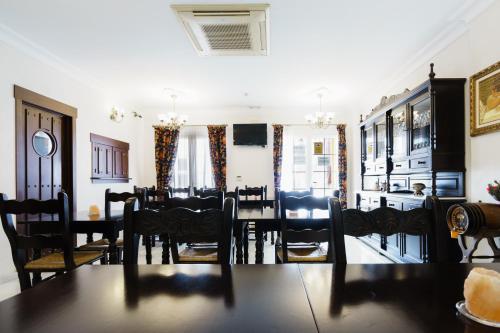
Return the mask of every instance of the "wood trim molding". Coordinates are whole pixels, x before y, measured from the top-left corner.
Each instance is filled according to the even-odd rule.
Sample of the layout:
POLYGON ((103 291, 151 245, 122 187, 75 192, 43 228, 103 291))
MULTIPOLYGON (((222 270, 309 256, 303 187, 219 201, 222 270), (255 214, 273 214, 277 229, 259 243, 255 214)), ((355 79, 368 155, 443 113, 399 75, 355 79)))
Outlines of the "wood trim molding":
POLYGON ((97 143, 115 147, 127 150, 129 150, 129 143, 117 140, 103 136, 97 134, 91 133, 90 134, 90 141, 93 143, 97 143))
POLYGON ((14 96, 16 100, 21 100, 30 104, 31 104, 69 116, 73 118, 77 118, 77 109, 71 106, 55 100, 27 89, 16 85, 14 85, 14 96))

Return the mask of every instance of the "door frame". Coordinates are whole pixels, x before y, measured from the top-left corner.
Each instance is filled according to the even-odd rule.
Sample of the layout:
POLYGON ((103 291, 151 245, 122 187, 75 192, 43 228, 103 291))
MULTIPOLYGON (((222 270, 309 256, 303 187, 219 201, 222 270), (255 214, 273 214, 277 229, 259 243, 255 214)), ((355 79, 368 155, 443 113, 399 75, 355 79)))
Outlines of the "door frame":
POLYGON ((26 118, 23 104, 28 104, 45 110, 51 112, 55 112, 62 115, 63 128, 62 133, 64 148, 61 155, 62 175, 62 183, 66 192, 70 199, 70 214, 72 215, 77 206, 76 189, 76 129, 77 109, 71 106, 14 84, 15 112, 16 159, 16 195, 18 199, 22 199, 25 194, 26 174, 25 175, 26 165, 26 145, 25 131, 22 129, 26 122, 26 118))

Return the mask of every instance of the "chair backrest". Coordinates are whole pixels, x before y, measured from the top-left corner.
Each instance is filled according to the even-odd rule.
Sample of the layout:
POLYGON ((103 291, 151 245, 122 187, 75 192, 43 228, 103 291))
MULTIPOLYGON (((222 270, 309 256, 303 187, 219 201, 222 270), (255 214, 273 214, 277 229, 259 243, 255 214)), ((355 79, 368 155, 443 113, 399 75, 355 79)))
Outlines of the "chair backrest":
POLYGON ((234 212, 234 218, 237 219, 238 219, 238 211, 240 206, 240 202, 238 192, 239 194, 239 189, 240 188, 236 187, 234 192, 226 192, 225 195, 226 198, 233 198, 234 200, 234 207, 235 205, 234 212))
POLYGON ((198 195, 201 197, 218 196, 219 194, 219 192, 225 193, 226 191, 224 187, 221 191, 221 189, 213 188, 203 188, 202 190, 201 188, 198 195))
POLYGON ((186 198, 187 197, 191 196, 191 188, 189 185, 188 187, 182 188, 175 188, 169 187, 168 190, 170 193, 170 197, 175 197, 177 193, 178 194, 185 194, 186 198))
POLYGON ((70 229, 69 214, 69 206, 67 194, 61 191, 56 198, 44 201, 30 199, 22 201, 12 200, 8 200, 7 195, 0 193, 0 214, 2 225, 10 244, 14 263, 18 273, 24 272, 24 266, 28 260, 25 250, 34 249, 44 249, 48 248, 57 249, 62 249, 64 252, 64 260, 66 269, 73 269, 75 265, 73 258, 73 237, 70 229), (22 214, 58 214, 57 220, 46 222, 37 222, 36 219, 27 219, 33 221, 29 223, 42 223, 51 224, 50 234, 20 235, 17 232, 13 222, 12 215, 19 215, 22 214))
POLYGON ((195 197, 190 197, 184 198, 176 197, 170 198, 165 201, 165 207, 169 209, 174 208, 187 208, 193 210, 219 209, 223 209, 224 200, 224 196, 223 192, 219 192, 217 196, 203 197, 205 198, 195 197))
POLYGON ((157 189, 154 185, 148 188, 145 188, 145 208, 154 209, 158 209, 165 206, 165 203, 168 198, 170 198, 170 192, 167 190, 163 190, 157 189))
POLYGON ((311 187, 309 190, 297 191, 280 191, 276 193, 280 193, 278 194, 283 195, 286 197, 298 197, 311 196, 313 195, 313 191, 311 187))
POLYGON ((432 208, 417 208, 407 211, 403 211, 388 207, 381 207, 371 211, 367 212, 356 209, 342 209, 338 198, 331 198, 330 205, 332 210, 334 222, 334 250, 335 262, 340 263, 346 263, 346 259, 344 235, 359 237, 368 235, 374 233, 386 236, 402 233, 413 235, 419 235, 426 236, 429 247, 429 253, 428 257, 430 262, 446 262, 448 257, 446 248, 447 236, 440 227, 445 225, 444 216, 441 211, 441 205, 438 197, 431 197, 427 199, 432 208))
POLYGON ((129 198, 134 197, 138 199, 140 209, 144 209, 145 205, 145 197, 146 195, 144 189, 140 188, 136 193, 124 192, 119 193, 111 192, 111 189, 106 189, 105 194, 105 216, 107 219, 111 217, 111 202, 125 202, 129 198))
POLYGON ((170 244, 174 263, 179 263, 178 243, 198 243, 205 242, 209 243, 218 242, 218 264, 231 264, 232 248, 232 237, 233 219, 234 199, 229 198, 224 201, 224 209, 208 209, 197 212, 186 208, 162 208, 158 211, 148 210, 137 210, 137 198, 131 198, 126 201, 124 212, 124 264, 137 264, 138 254, 138 243, 140 235, 147 236, 156 235, 169 236, 170 244))
POLYGON ((244 189, 238 189, 237 195, 239 196, 239 202, 254 206, 260 207, 262 209, 264 206, 264 199, 265 195, 264 188, 263 186, 259 187, 248 187, 246 184, 244 189))
POLYGON ((328 242, 327 262, 332 262, 333 258, 332 254, 333 246, 333 235, 332 216, 330 212, 327 217, 320 219, 315 219, 312 215, 312 211, 317 210, 329 210, 328 197, 315 197, 310 195, 301 197, 286 196, 282 191, 279 196, 280 200, 279 204, 281 227, 281 237, 283 252, 283 262, 288 262, 288 250, 287 252, 288 243, 295 243, 328 242), (305 218, 290 218, 286 211, 297 211, 299 210, 306 210, 310 212, 305 218))

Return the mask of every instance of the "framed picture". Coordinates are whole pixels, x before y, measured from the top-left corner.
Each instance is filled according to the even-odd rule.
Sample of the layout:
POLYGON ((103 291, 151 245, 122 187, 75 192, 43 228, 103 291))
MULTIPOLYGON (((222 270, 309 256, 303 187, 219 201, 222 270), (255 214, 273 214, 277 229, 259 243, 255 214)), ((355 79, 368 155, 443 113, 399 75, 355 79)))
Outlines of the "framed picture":
POLYGON ((322 155, 323 153, 323 142, 314 142, 314 154, 317 155, 322 155))
POLYGON ((493 65, 477 73, 470 78, 470 94, 471 98, 470 111, 470 122, 471 126, 470 130, 471 136, 480 135, 500 130, 500 61, 493 65))

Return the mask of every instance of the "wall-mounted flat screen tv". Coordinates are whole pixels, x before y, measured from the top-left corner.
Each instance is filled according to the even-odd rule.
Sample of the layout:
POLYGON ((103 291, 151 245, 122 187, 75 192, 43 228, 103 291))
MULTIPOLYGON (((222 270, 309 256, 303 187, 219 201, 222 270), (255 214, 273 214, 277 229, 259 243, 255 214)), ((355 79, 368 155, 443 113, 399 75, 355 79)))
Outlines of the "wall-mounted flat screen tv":
POLYGON ((267 124, 233 124, 233 145, 258 146, 267 146, 267 124))

